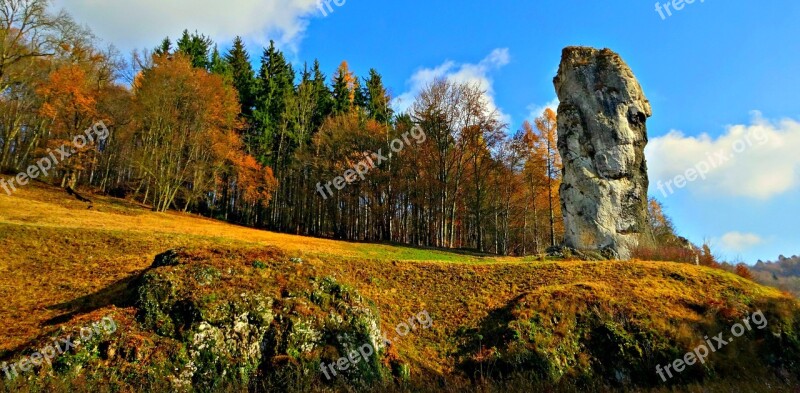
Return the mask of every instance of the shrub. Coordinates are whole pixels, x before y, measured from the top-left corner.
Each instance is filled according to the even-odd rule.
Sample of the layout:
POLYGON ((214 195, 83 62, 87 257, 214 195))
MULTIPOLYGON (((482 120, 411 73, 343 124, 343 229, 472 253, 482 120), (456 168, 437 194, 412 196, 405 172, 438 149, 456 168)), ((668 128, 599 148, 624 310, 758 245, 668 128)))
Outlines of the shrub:
POLYGON ((754 280, 754 278, 753 274, 750 270, 745 264, 741 263, 735 266, 735 273, 741 277, 742 277, 749 280, 754 280))

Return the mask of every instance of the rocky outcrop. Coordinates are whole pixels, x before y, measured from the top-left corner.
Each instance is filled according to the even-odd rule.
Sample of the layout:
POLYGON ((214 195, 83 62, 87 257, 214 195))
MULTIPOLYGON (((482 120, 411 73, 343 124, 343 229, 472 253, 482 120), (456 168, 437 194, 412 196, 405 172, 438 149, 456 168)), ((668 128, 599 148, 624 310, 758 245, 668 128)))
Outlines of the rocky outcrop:
POLYGON ((137 283, 139 318, 144 328, 165 338, 174 340, 180 348, 179 357, 171 362, 181 365, 165 376, 175 389, 193 388, 212 392, 226 385, 248 386, 257 378, 269 378, 271 386, 285 380, 298 381, 298 372, 303 378, 316 379, 324 384, 337 382, 352 385, 375 383, 391 373, 381 362, 385 347, 377 311, 372 302, 332 277, 300 276, 277 293, 270 283, 277 279, 283 282, 288 274, 297 274, 284 256, 277 256, 274 262, 258 259, 244 267, 226 267, 225 258, 200 258, 181 250, 171 250, 157 256, 151 268, 137 283), (365 345, 369 345, 374 353, 328 379, 324 378, 319 365, 335 363, 340 357, 356 352, 365 345))
POLYGON ((559 70, 554 83, 560 103, 558 110, 558 146, 564 165, 560 194, 565 225, 565 245, 574 249, 600 251, 609 258, 630 259, 632 251, 648 231, 647 218, 647 192, 649 184, 644 149, 647 142, 646 121, 652 114, 650 105, 633 73, 619 55, 608 49, 599 50, 586 47, 569 47, 564 49, 559 70))

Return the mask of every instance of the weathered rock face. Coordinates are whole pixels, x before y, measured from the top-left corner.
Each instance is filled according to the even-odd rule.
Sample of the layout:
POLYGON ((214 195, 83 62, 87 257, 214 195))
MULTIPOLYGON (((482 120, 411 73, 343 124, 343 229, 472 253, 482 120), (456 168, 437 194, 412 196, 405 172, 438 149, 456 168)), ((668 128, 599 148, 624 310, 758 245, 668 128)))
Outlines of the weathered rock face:
POLYGON ((379 382, 391 374, 382 361, 387 352, 376 307, 372 301, 360 295, 356 290, 329 277, 312 276, 313 272, 297 269, 278 251, 266 254, 275 260, 265 262, 261 260, 243 266, 223 255, 209 255, 182 250, 171 250, 157 256, 152 266, 136 283, 138 315, 143 327, 177 344, 180 349, 171 361, 181 366, 165 368, 173 390, 219 391, 226 385, 247 386, 257 379, 268 379, 274 388, 286 382, 297 383, 303 378, 325 384, 340 383, 356 386, 379 382), (320 363, 331 364, 353 353, 360 354, 368 344, 372 353, 326 379, 320 368, 320 363), (278 295, 274 286, 277 279, 290 274, 297 278, 308 275, 285 286, 278 295))
POLYGON ((644 149, 647 142, 646 121, 652 114, 650 105, 632 72, 619 55, 608 49, 599 50, 585 47, 569 47, 564 49, 558 74, 554 83, 560 103, 558 110, 558 147, 564 164, 563 177, 560 193, 565 225, 565 245, 580 250, 597 250, 619 259, 630 259, 632 249, 636 247, 648 230, 647 219, 647 190, 649 185, 644 149))

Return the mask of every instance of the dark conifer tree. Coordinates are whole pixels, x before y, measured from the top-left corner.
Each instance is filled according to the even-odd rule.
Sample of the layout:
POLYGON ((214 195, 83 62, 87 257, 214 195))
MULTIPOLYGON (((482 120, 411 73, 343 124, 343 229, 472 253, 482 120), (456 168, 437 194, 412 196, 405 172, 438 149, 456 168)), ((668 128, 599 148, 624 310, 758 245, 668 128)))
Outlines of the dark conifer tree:
POLYGON ((170 55, 172 52, 172 45, 171 40, 167 36, 158 47, 154 50, 154 54, 159 55, 157 56, 170 55))
POLYGON ((210 38, 196 32, 192 35, 185 29, 182 36, 177 42, 177 51, 189 57, 193 67, 205 69, 210 69, 210 61, 209 56, 211 47, 213 42, 210 38))
POLYGON ((225 81, 231 85, 233 84, 232 75, 232 70, 229 63, 220 54, 216 45, 212 53, 210 62, 209 67, 209 71, 215 74, 222 76, 225 81))
POLYGON ((327 117, 332 113, 334 104, 331 92, 327 87, 326 76, 321 72, 319 61, 315 60, 312 71, 313 73, 313 82, 315 93, 317 100, 316 111, 314 119, 315 130, 319 128, 327 117))
POLYGON ((224 57, 231 69, 233 85, 238 92, 243 116, 248 120, 252 120, 252 116, 255 105, 255 73, 250 62, 250 57, 245 48, 242 39, 237 36, 234 40, 232 47, 224 57))
POLYGON ((333 114, 342 114, 350 112, 352 108, 354 100, 354 93, 353 91, 354 79, 348 67, 347 62, 343 62, 334 76, 332 84, 333 114))
POLYGON ((366 102, 365 104, 368 116, 382 124, 388 124, 392 119, 394 112, 390 105, 390 97, 383 84, 381 75, 374 69, 370 69, 369 77, 365 81, 366 85, 363 94, 366 102))
POLYGON ((272 40, 269 47, 265 50, 261 60, 261 66, 257 82, 256 109, 254 117, 256 129, 257 157, 262 163, 276 169, 285 163, 292 130, 291 117, 287 115, 294 93, 294 70, 286 60, 282 52, 276 48, 272 40))

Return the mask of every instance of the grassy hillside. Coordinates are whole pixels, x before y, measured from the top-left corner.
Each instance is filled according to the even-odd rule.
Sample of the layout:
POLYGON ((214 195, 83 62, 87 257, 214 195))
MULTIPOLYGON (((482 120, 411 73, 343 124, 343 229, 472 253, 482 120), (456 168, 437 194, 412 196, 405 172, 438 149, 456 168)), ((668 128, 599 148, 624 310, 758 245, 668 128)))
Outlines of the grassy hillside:
MULTIPOLYGON (((247 377, 231 379, 224 361, 261 378, 280 372, 296 385, 310 390, 349 389, 364 382, 352 375, 331 385, 320 377, 318 363, 336 361, 350 345, 341 336, 373 337, 377 334, 369 326, 374 321, 385 334, 425 311, 431 318, 430 328, 416 328, 384 348, 370 370, 394 388, 460 391, 466 387, 525 391, 532 386, 584 389, 629 389, 728 390, 733 387, 759 391, 791 391, 800 369, 800 306, 788 295, 722 271, 674 263, 549 261, 495 257, 384 245, 349 243, 259 231, 178 213, 153 213, 144 207, 115 199, 96 197, 92 210, 55 188, 36 185, 0 201, 0 297, 0 319, 0 358, 14 360, 51 338, 111 315, 120 329, 109 338, 85 345, 85 351, 65 359, 54 375, 73 375, 65 380, 46 376, 51 369, 43 366, 36 382, 19 378, 7 386, 12 390, 59 389, 83 390, 104 380, 126 392, 169 380, 191 360, 195 366, 194 388, 216 390, 240 384, 259 390, 247 377), (655 364, 665 365, 758 310, 767 316, 767 329, 754 329, 710 357, 705 365, 692 367, 664 384, 655 373, 655 364), (250 350, 191 343, 206 326, 227 338, 227 323, 247 314, 248 335, 265 335, 272 338, 255 342, 268 359, 254 359, 250 350), (160 263, 153 265, 156 256, 170 249, 178 250, 160 263), (192 350, 211 346, 220 351, 195 354, 192 350), (305 330, 321 337, 296 339, 305 330)), ((243 343, 239 322, 231 324, 243 343)))

